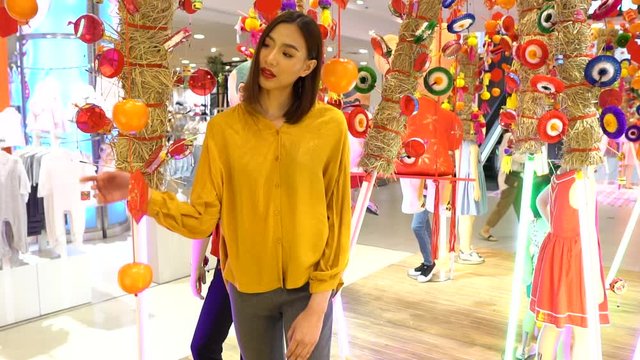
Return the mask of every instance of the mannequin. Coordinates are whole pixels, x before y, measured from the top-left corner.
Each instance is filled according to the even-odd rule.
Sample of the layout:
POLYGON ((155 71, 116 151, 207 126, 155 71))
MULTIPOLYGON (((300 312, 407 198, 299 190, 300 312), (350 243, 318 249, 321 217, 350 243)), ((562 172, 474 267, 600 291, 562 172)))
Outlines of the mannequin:
POLYGON ((482 264, 485 260, 472 247, 471 243, 473 231, 473 227, 476 217, 485 213, 487 209, 486 186, 484 174, 481 163, 479 161, 479 148, 476 141, 464 139, 460 150, 455 152, 456 161, 457 177, 462 178, 470 178, 475 180, 469 181, 461 181, 457 182, 457 191, 458 227, 457 225, 460 243, 460 251, 456 257, 456 262, 469 265, 482 264))
POLYGON ((29 196, 30 186, 26 171, 19 157, 0 151, 0 200, 0 243, 0 256, 2 269, 6 269, 18 266, 21 262, 18 256, 18 252, 27 253, 27 248, 26 241, 27 217, 25 204, 29 196))
MULTIPOLYGON (((544 323, 538 342, 538 356, 543 359, 556 359, 558 341, 565 327, 571 327, 574 337, 572 352, 572 359, 589 359, 589 338, 587 328, 587 316, 583 274, 583 264, 581 252, 580 226, 578 218, 578 209, 582 204, 585 195, 581 181, 576 181, 576 171, 561 168, 551 181, 551 185, 540 194, 537 201, 538 207, 545 220, 550 221, 550 231, 543 242, 536 265, 532 286, 530 308, 538 320, 544 323)), ((601 277, 592 279, 597 296, 596 301, 599 305, 600 324, 609 324, 608 306, 604 283, 604 275, 598 238, 598 256, 585 266, 598 269, 601 277)), ((595 194, 595 182, 589 181, 588 185, 592 190, 588 192, 595 194)), ((591 175, 587 179, 594 179, 591 175)))

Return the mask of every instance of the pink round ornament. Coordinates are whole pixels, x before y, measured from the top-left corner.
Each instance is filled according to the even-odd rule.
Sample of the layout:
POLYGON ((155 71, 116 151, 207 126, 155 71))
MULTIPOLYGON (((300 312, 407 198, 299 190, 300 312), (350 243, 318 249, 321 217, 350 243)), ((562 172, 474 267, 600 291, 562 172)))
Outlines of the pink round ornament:
POLYGON ((92 44, 98 41, 104 37, 105 31, 103 23, 96 15, 92 14, 86 14, 81 16, 73 23, 74 27, 74 32, 77 38, 84 42, 88 44, 92 44))
POLYGON ((123 69, 124 65, 124 56, 119 50, 114 48, 110 48, 99 54, 98 63, 98 69, 103 76, 107 78, 114 78, 120 75, 123 69))

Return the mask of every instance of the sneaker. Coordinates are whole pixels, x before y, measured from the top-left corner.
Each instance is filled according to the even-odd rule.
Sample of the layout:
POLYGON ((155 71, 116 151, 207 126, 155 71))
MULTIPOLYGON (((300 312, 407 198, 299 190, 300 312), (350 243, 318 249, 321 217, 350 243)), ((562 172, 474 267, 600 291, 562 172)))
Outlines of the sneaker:
POLYGON ((435 262, 431 265, 427 265, 423 268, 422 272, 418 275, 416 279, 418 283, 423 283, 427 282, 432 278, 435 267, 435 262))
POLYGON ((426 264, 422 263, 413 269, 409 269, 406 274, 410 277, 415 279, 416 278, 420 275, 421 275, 424 269, 428 267, 426 264))
POLYGON ((481 264, 485 262, 484 258, 479 255, 475 250, 471 250, 469 253, 465 253, 461 251, 459 251, 458 256, 456 256, 455 260, 457 263, 474 265, 477 264, 481 264))

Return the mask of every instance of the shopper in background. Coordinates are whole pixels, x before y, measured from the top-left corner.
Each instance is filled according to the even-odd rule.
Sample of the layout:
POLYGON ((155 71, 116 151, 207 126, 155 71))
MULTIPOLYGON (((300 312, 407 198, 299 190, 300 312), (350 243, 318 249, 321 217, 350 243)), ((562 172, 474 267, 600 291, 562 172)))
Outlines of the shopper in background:
POLYGON ((206 267, 208 263, 208 259, 205 254, 209 243, 209 238, 193 240, 192 255, 192 265, 190 281, 192 290, 195 296, 204 300, 191 344, 191 352, 194 360, 222 360, 223 344, 227 337, 232 323, 232 314, 230 302, 227 290, 225 286, 219 260, 219 246, 221 234, 220 227, 217 225, 211 237, 211 255, 217 259, 213 277, 205 298, 202 295, 202 285, 206 284, 206 267))
POLYGON ((522 173, 524 169, 524 154, 505 155, 504 149, 512 148, 513 139, 511 133, 508 132, 504 134, 502 142, 498 149, 502 159, 505 156, 511 156, 511 166, 506 169, 501 166, 500 175, 498 179, 499 185, 505 184, 501 188, 498 202, 488 217, 483 227, 479 233, 480 238, 489 241, 495 241, 499 240, 490 231, 497 225, 507 212, 512 205, 519 219, 519 207, 522 185, 522 173))
MULTIPOLYGON (((244 92, 244 102, 219 114, 209 122, 201 159, 198 165, 190 203, 182 203, 172 194, 151 190, 147 213, 162 225, 189 238, 204 238, 210 233, 212 225, 220 220, 225 234, 220 243, 221 266, 230 296, 235 330, 243 357, 248 360, 265 359, 330 359, 332 312, 329 299, 340 287, 342 274, 347 265, 350 245, 350 218, 349 143, 343 114, 332 106, 316 103, 323 49, 320 32, 315 21, 300 12, 285 12, 277 17, 265 28, 258 44, 244 92)), ((93 182, 100 203, 122 200, 128 196, 129 173, 117 171, 83 179, 93 182)))
MULTIPOLYGON (((407 271, 408 276, 415 279, 420 283, 428 282, 432 277, 436 265, 433 259, 432 252, 432 231, 429 216, 434 210, 433 207, 434 197, 429 195, 429 188, 435 186, 431 180, 420 180, 418 191, 421 202, 419 206, 419 211, 414 213, 411 225, 412 230, 417 240, 423 260, 417 267, 407 271)), ((434 189, 432 189, 431 194, 434 194, 434 189)))

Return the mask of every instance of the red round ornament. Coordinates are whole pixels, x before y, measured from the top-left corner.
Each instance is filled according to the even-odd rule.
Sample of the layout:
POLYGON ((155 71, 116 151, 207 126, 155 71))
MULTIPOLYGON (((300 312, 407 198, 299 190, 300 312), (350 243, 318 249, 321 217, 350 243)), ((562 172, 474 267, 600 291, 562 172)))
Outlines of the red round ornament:
POLYGON ((88 44, 92 44, 98 41, 104 37, 105 31, 104 26, 102 20, 93 14, 86 14, 79 17, 74 23, 74 32, 77 38, 84 42, 88 44))
POLYGON ((609 88, 604 90, 600 93, 598 101, 601 108, 604 108, 608 106, 613 106, 620 107, 622 103, 622 95, 620 91, 613 88, 609 88))
POLYGON ((280 9, 282 4, 282 0, 256 0, 254 4, 254 8, 261 13, 268 14, 272 14, 277 13, 280 9))
POLYGON ((111 121, 109 120, 104 111, 100 106, 94 104, 88 103, 79 108, 76 113, 75 118, 76 124, 79 130, 85 133, 91 134, 94 133, 105 133, 110 132, 112 125, 111 121))
POLYGON ((205 96, 211 94, 217 85, 217 81, 211 70, 201 68, 194 71, 189 78, 189 87, 191 91, 198 95, 205 96))
POLYGON ((109 78, 114 78, 120 75, 123 69, 124 65, 124 56, 118 49, 112 48, 106 50, 99 55, 98 62, 98 68, 100 72, 104 77, 109 78))
POLYGON ((423 139, 417 138, 411 138, 405 141, 404 141, 402 145, 405 153, 412 158, 418 158, 424 155, 426 150, 426 145, 423 139))

